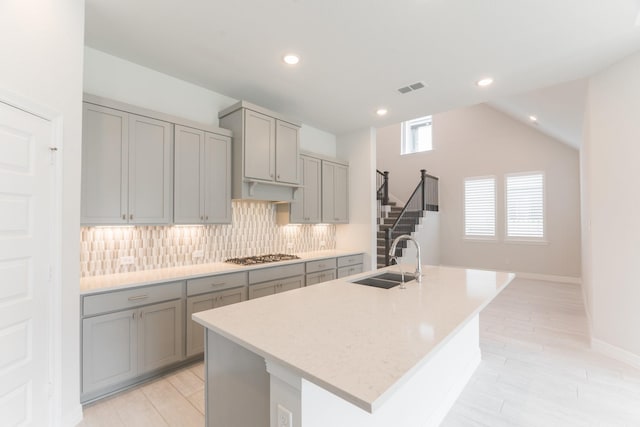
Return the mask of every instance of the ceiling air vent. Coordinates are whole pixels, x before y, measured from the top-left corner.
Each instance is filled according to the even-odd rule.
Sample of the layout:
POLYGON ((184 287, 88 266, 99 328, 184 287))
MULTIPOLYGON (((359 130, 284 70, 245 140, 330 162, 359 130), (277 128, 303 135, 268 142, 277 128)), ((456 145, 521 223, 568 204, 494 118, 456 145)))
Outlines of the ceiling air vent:
POLYGON ((405 94, 425 87, 425 84, 422 82, 418 82, 399 88, 398 90, 401 94, 405 94))

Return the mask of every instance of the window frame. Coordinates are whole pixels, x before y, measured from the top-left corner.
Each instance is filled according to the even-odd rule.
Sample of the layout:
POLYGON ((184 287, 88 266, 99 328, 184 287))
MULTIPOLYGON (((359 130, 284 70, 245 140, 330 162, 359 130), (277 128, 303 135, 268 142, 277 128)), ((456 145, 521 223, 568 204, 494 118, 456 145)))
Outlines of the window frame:
POLYGON ((498 208, 497 204, 498 198, 498 183, 497 176, 493 175, 485 175, 481 176, 464 177, 463 181, 463 189, 462 194, 463 216, 462 220, 463 228, 463 239, 469 241, 473 241, 498 242, 498 208), (466 185, 467 181, 487 180, 489 179, 493 180, 493 235, 467 235, 467 187, 466 185))
POLYGON ((528 171, 524 172, 508 173, 504 175, 504 241, 507 243, 544 244, 548 243, 547 230, 547 204, 546 175, 544 171, 528 171), (529 176, 530 175, 540 175, 542 178, 542 236, 509 236, 509 219, 508 184, 509 177, 529 176))
MULTIPOLYGON (((405 121, 401 123, 401 146, 400 155, 407 155, 430 152, 434 150, 433 141, 433 115, 428 115, 417 118, 410 120, 405 121), (429 128, 430 138, 430 144, 428 149, 417 151, 407 151, 409 138, 408 136, 411 127, 423 123, 429 128)), ((415 142, 412 144, 415 146, 415 142)), ((413 142, 413 139, 410 140, 413 142)))

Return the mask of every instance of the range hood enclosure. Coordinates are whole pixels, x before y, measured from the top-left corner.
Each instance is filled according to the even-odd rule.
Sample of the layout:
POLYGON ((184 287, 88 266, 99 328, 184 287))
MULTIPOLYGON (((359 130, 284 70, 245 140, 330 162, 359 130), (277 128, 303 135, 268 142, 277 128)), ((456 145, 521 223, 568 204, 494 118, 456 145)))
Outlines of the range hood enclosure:
POLYGON ((300 124, 271 111, 244 101, 240 101, 219 113, 220 126, 233 132, 232 166, 232 198, 276 202, 293 202, 295 192, 300 186, 299 156, 300 150, 300 124))

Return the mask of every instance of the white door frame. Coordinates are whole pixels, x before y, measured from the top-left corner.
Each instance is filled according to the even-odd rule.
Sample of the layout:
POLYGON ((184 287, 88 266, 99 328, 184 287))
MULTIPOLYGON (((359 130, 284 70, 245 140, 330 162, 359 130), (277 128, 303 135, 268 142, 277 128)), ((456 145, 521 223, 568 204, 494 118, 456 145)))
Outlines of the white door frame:
POLYGON ((59 427, 62 422, 62 410, 61 406, 62 390, 62 320, 61 256, 62 182, 63 158, 62 154, 64 149, 63 138, 63 115, 45 106, 21 96, 0 88, 0 102, 4 103, 49 121, 52 128, 52 143, 56 150, 54 169, 54 182, 50 183, 50 197, 51 215, 49 221, 51 232, 51 236, 49 252, 52 268, 50 272, 51 279, 48 307, 50 331, 49 342, 49 372, 50 396, 48 409, 52 427, 59 427))

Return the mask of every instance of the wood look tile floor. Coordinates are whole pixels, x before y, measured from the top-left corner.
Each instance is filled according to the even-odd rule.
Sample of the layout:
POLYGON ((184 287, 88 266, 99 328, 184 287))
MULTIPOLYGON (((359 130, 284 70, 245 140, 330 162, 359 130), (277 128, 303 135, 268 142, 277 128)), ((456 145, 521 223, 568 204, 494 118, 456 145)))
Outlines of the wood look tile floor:
MULTIPOLYGON (((564 427, 607 427, 611 426, 640 427, 640 371, 590 350, 587 326, 580 287, 576 285, 517 279, 482 312, 480 317, 482 362, 440 427, 513 427, 517 426, 564 427)), ((198 363, 136 388, 85 407, 82 427, 107 426, 153 426, 204 427, 204 380, 203 363, 198 363)))

